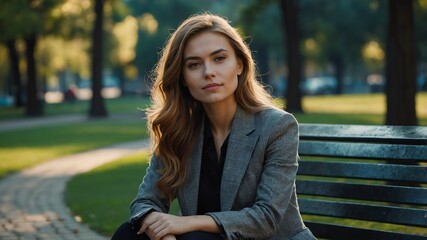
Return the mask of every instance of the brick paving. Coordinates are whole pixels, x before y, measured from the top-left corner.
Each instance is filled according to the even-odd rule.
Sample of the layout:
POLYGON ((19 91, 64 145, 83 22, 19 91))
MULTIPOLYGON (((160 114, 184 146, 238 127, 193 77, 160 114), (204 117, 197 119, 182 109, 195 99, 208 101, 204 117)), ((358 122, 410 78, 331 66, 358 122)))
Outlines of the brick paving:
POLYGON ((104 240, 109 238, 100 235, 91 230, 85 225, 80 223, 75 220, 72 214, 65 204, 64 197, 65 189, 67 181, 74 175, 88 171, 98 166, 126 155, 148 148, 148 141, 135 141, 116 145, 91 151, 63 157, 46 162, 36 166, 8 176, 0 180, 0 240, 14 240, 18 239, 35 240, 47 239, 52 240, 60 239, 69 240, 104 240))

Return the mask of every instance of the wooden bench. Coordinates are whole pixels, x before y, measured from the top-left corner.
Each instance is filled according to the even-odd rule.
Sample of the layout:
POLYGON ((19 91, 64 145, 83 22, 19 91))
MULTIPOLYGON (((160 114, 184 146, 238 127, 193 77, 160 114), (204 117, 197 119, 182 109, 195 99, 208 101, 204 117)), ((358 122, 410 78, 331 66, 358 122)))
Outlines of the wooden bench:
POLYGON ((307 226, 311 229, 316 237, 324 239, 392 240, 396 239, 427 240, 427 127, 378 126, 340 125, 316 124, 300 124, 300 144, 299 148, 300 160, 296 186, 299 198, 300 209, 307 226))

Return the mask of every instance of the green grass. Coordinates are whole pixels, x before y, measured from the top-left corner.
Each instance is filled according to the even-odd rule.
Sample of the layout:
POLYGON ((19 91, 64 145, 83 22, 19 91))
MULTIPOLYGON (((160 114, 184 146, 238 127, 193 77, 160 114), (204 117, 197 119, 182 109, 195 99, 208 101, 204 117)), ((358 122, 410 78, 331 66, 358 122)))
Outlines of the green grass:
MULTIPOLYGON (((109 99, 105 101, 106 108, 111 115, 122 114, 128 115, 128 117, 120 118, 111 118, 95 120, 89 120, 81 123, 43 126, 22 130, 14 130, 0 133, 0 178, 6 175, 47 160, 66 155, 89 150, 120 142, 132 140, 141 139, 146 136, 146 128, 145 123, 141 118, 141 111, 138 109, 145 109, 149 104, 149 99, 138 97, 126 97, 118 99, 109 99)), ((73 103, 45 104, 45 116, 52 116, 68 114, 81 114, 86 115, 89 107, 89 101, 77 101, 73 103)), ((24 119, 24 108, 0 107, 0 125, 2 120, 24 119)))
MULTIPOLYGON (((300 123, 319 123, 342 124, 382 125, 385 121, 385 112, 386 107, 385 102, 385 95, 381 94, 367 94, 365 95, 339 95, 317 96, 308 96, 302 98, 302 103, 304 114, 294 114, 300 123)), ((417 93, 416 102, 416 108, 418 121, 418 125, 423 126, 427 126, 427 92, 417 93)), ((279 99, 275 102, 281 107, 283 107, 283 100, 279 99)))
POLYGON ((68 183, 66 197, 66 201, 69 207, 81 218, 83 222, 88 223, 90 227, 104 234, 110 234, 122 223, 128 219, 129 215, 129 204, 136 195, 138 187, 145 173, 145 170, 148 165, 148 153, 139 153, 128 157, 123 158, 95 169, 88 173, 82 174, 74 178, 68 183))
MULTIPOLYGON (((79 175, 73 178, 67 185, 66 200, 67 204, 78 217, 92 228, 101 233, 107 235, 111 235, 120 224, 128 220, 129 216, 129 207, 130 203, 136 195, 139 184, 145 174, 148 164, 149 156, 147 152, 131 155, 114 161, 97 168, 90 172, 79 175)), ((179 209, 177 202, 173 202, 170 213, 178 215, 179 209)))
POLYGON ((140 139, 146 136, 146 129, 145 122, 136 118, 134 119, 119 119, 93 120, 80 123, 61 125, 45 126, 22 130, 16 130, 1 133, 0 144, 0 154, 1 158, 0 165, 0 177, 6 176, 5 175, 53 158, 97 148, 121 142, 140 139))
MULTIPOLYGON (((137 109, 144 109, 149 106, 150 102, 149 98, 146 98, 131 96, 127 97, 123 97, 115 99, 105 99, 105 104, 107 111, 111 114, 124 114, 137 113, 140 111, 137 109)), ((87 114, 90 106, 90 101, 76 101, 73 103, 64 103, 48 104, 44 104, 44 110, 45 116, 51 116, 69 114, 87 114)), ((0 120, 20 119, 25 118, 25 108, 23 107, 18 108, 10 107, 0 107, 0 120)))

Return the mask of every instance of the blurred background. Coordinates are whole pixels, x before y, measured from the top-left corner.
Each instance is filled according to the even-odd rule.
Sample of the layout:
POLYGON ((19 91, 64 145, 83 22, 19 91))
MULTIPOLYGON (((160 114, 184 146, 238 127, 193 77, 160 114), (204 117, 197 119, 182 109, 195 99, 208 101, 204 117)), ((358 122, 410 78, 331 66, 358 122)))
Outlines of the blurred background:
MULTIPOLYGON (((259 78, 274 96, 277 105, 293 113, 300 123, 356 124, 373 125, 427 125, 427 0, 15 0, 0 0, 0 183, 15 173, 46 161, 119 143, 148 138, 143 110, 150 105, 149 90, 151 84, 150 75, 167 38, 180 23, 190 15, 206 11, 226 17, 244 36, 252 51, 260 74, 259 78)), ((76 221, 83 222, 104 235, 111 236, 118 225, 128 217, 128 208, 148 164, 149 153, 134 154, 73 178, 67 185, 64 199, 76 221)), ((21 199, 12 200, 3 191, 0 195, 0 211, 11 207, 1 202, 1 198, 20 203, 21 199)), ((40 215, 49 220, 46 226, 52 226, 49 211, 41 209, 40 215)), ((13 224, 17 217, 0 212, 13 224)), ((27 233, 31 237, 42 230, 38 228, 27 233)), ((419 228, 417 233, 426 234, 426 229, 419 228)), ((0 233, 5 232, 4 225, 0 224, 0 233)), ((22 192, 18 182, 16 192, 22 192)), ((384 229, 396 228, 385 225, 384 229)), ((18 219, 17 226, 23 225, 18 219)), ((404 230, 414 233, 414 229, 404 230)), ((176 206, 172 212, 178 212, 176 206)))
POLYGON ((427 29, 424 25, 427 20, 427 0, 392 1, 380 0, 346 0, 338 1, 316 0, 283 1, 275 0, 206 0, 200 1, 178 0, 171 1, 160 0, 1 0, 0 8, 0 108, 23 108, 26 116, 44 115, 44 105, 66 102, 92 100, 89 112, 91 116, 106 116, 108 112, 103 103, 103 99, 113 99, 125 96, 148 96, 150 83, 149 76, 168 35, 188 16, 200 12, 207 11, 224 16, 246 36, 258 65, 261 81, 267 85, 274 96, 286 98, 286 108, 292 112, 303 112, 305 107, 301 104, 303 96, 386 93, 386 114, 410 115, 411 120, 393 120, 389 115, 385 120, 388 124, 407 125, 416 125, 416 92, 427 91, 427 29))

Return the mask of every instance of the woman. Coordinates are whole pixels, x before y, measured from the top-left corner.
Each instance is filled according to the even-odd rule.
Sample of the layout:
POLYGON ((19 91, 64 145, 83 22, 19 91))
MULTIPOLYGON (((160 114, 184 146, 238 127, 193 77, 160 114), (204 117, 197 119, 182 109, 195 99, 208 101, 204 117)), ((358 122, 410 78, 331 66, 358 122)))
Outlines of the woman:
POLYGON ((316 239, 303 223, 299 213, 295 189, 295 180, 297 169, 298 124, 292 115, 273 106, 270 96, 256 80, 255 65, 248 47, 235 29, 224 19, 218 16, 206 13, 193 16, 183 22, 168 40, 155 70, 156 75, 152 91, 153 105, 148 111, 148 122, 153 148, 153 156, 137 195, 131 206, 131 220, 118 229, 113 239, 316 239), (166 214, 173 198, 178 198, 183 217, 166 214))

